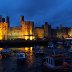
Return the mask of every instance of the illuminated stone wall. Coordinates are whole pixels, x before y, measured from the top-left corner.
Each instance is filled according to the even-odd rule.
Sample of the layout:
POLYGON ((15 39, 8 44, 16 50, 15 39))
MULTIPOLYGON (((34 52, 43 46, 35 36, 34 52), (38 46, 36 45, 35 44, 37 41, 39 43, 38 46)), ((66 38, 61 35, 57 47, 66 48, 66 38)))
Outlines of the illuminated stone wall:
POLYGON ((21 25, 20 27, 13 27, 9 28, 8 35, 8 39, 19 39, 17 38, 28 40, 26 39, 33 40, 34 39, 33 26, 34 28, 33 22, 28 21, 24 21, 24 23, 22 20, 21 25))
POLYGON ((7 40, 8 32, 8 24, 5 22, 0 22, 0 40, 7 40))
POLYGON ((68 28, 66 27, 62 27, 61 29, 57 29, 57 37, 61 39, 63 38, 65 38, 63 39, 68 38, 69 34, 68 36, 68 28))
POLYGON ((62 36, 62 32, 58 31, 57 32, 57 38, 58 38, 62 39, 63 37, 62 36))
POLYGON ((36 27, 35 30, 35 37, 38 38, 44 38, 44 29, 39 27, 36 27))
POLYGON ((0 24, 0 40, 4 39, 3 38, 3 27, 1 23, 0 24))
POLYGON ((30 33, 29 31, 30 35, 30 40, 31 40, 35 39, 34 32, 34 22, 30 22, 30 33))
POLYGON ((68 36, 72 38, 72 26, 69 30, 68 34, 70 35, 68 36))
POLYGON ((9 30, 8 39, 17 39, 22 37, 22 33, 20 27, 11 27, 9 30))
POLYGON ((23 36, 22 34, 22 38, 26 40, 29 39, 31 40, 34 39, 33 27, 33 23, 29 21, 23 21, 25 22, 21 22, 22 24, 21 25, 21 29, 23 36))

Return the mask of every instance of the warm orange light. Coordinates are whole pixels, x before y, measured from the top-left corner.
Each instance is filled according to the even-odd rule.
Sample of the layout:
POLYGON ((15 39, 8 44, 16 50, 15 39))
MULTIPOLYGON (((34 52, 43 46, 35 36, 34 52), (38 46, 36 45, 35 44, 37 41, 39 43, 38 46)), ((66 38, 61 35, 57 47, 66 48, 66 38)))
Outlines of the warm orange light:
POLYGON ((30 51, 32 52, 32 47, 30 47, 30 51))
POLYGON ((2 34, 2 30, 0 28, 0 40, 4 39, 3 38, 2 34))
POLYGON ((23 48, 19 48, 18 50, 25 52, 32 52, 32 47, 27 47, 23 48))
POLYGON ((29 50, 29 48, 27 47, 25 47, 25 51, 28 52, 29 50))
POLYGON ((30 36, 30 40, 33 40, 33 36, 30 36))
POLYGON ((35 31, 38 38, 44 38, 44 29, 38 28, 36 28, 35 31))
POLYGON ((4 48, 0 48, 0 51, 4 50, 2 49, 4 48))
POLYGON ((3 39, 1 35, 0 36, 0 40, 2 40, 3 39))
POLYGON ((28 36, 25 36, 25 40, 29 39, 28 38, 28 36))

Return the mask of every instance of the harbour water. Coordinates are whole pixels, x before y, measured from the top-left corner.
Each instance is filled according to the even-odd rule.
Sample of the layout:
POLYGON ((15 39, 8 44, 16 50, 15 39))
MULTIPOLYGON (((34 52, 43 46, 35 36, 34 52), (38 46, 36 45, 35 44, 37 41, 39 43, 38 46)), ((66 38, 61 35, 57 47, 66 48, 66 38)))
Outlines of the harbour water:
MULTIPOLYGON (((45 67, 44 69, 42 63, 43 57, 44 56, 37 56, 36 57, 35 52, 39 50, 43 50, 47 56, 48 55, 50 51, 51 54, 51 50, 48 49, 48 46, 44 47, 45 46, 36 46, 34 47, 29 47, 15 48, 0 48, 0 52, 5 49, 6 49, 10 50, 11 54, 11 56, 8 58, 0 60, 0 72, 44 72, 45 67), (14 52, 15 51, 20 51, 26 54, 26 59, 25 63, 20 64, 18 63, 17 62, 13 57, 12 54, 13 56, 14 52)), ((59 52, 61 50, 64 50, 63 47, 64 46, 59 46, 58 48, 59 52), (60 47, 60 48, 59 49, 59 47, 60 47), (60 49, 61 48, 63 49, 60 49)), ((57 50, 57 52, 58 52, 58 51, 57 50)), ((61 52, 62 52, 63 51, 61 51, 61 52)), ((48 72, 48 71, 47 70, 47 72, 48 72)))
MULTIPOLYGON (((21 51, 25 53, 27 58, 25 63, 23 64, 17 64, 16 60, 15 60, 11 57, 6 59, 0 60, 0 72, 42 72, 42 65, 41 67, 42 62, 42 58, 40 57, 36 57, 34 54, 34 52, 33 47, 25 47, 21 48, 7 48, 12 51, 15 51, 13 50, 18 51, 16 50, 21 51)), ((43 49, 45 47, 39 47, 43 49)), ((1 50, 5 48, 0 48, 0 50, 1 50)))

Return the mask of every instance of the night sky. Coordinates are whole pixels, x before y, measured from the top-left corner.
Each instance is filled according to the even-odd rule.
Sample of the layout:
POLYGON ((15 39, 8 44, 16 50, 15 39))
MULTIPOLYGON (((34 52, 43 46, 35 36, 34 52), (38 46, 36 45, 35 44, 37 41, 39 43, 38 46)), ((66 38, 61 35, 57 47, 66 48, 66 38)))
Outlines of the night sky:
POLYGON ((49 22, 49 25, 50 23, 53 27, 60 26, 58 25, 63 24, 65 26, 72 26, 72 0, 0 0, 0 15, 3 15, 5 18, 7 15, 10 16, 11 24, 11 26, 19 26, 20 22, 20 15, 24 15, 25 17, 26 22, 28 20, 34 21, 35 22, 35 26, 39 26, 43 25, 45 21, 49 22))

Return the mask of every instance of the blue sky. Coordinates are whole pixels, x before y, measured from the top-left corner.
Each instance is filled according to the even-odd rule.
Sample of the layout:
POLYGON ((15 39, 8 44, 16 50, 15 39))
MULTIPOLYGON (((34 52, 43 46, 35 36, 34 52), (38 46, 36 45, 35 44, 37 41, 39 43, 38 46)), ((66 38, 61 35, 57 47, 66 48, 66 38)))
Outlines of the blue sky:
POLYGON ((26 22, 28 20, 34 21, 35 22, 35 26, 39 26, 43 25, 45 21, 49 22, 49 24, 50 24, 54 27, 56 27, 60 25, 61 24, 63 24, 65 26, 72 26, 72 0, 0 0, 0 15, 3 15, 5 18, 7 15, 10 16, 11 24, 11 26, 19 26, 20 22, 19 24, 20 20, 20 15, 24 15, 25 17, 26 22))

